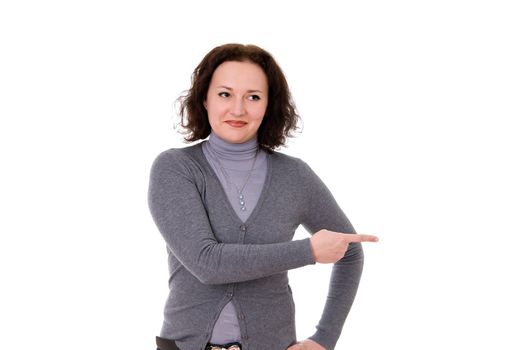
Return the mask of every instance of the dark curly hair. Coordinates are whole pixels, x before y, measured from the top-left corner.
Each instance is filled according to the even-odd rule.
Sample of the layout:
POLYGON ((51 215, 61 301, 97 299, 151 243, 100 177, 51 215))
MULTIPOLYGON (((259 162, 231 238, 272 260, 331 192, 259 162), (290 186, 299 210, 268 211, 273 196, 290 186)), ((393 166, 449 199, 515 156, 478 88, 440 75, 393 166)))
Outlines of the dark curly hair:
POLYGON ((208 120, 208 115, 203 103, 206 99, 209 86, 214 72, 219 65, 227 61, 236 61, 240 62, 247 61, 254 63, 261 67, 267 77, 268 87, 268 105, 262 122, 258 130, 258 135, 257 139, 260 147, 270 152, 274 149, 285 144, 287 137, 293 136, 292 132, 298 129, 297 124, 300 119, 293 100, 284 74, 270 53, 255 45, 245 45, 232 43, 216 47, 207 54, 193 72, 191 82, 191 88, 176 100, 180 103, 179 113, 181 120, 181 126, 185 129, 183 133, 189 135, 184 138, 188 142, 204 139, 211 133, 211 127, 208 120))

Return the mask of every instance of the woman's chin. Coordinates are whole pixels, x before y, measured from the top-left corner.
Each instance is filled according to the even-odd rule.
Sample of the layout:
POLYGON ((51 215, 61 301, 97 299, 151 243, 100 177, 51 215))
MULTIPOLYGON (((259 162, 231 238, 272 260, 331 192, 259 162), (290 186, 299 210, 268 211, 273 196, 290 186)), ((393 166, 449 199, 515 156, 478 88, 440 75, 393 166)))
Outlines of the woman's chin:
POLYGON ((242 143, 246 142, 254 137, 257 134, 249 134, 246 132, 241 131, 243 130, 228 130, 230 131, 220 132, 215 131, 216 135, 225 141, 231 143, 242 143))

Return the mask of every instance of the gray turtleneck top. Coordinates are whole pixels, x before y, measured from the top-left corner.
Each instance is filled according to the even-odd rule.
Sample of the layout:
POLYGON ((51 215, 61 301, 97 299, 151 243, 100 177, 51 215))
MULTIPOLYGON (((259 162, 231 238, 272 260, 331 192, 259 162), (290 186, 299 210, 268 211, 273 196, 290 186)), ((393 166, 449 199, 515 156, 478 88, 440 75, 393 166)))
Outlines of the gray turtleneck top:
MULTIPOLYGON (((208 140, 203 143, 203 150, 207 160, 215 172, 235 212, 242 221, 246 222, 257 202, 262 190, 265 181, 267 170, 267 157, 264 151, 258 151, 258 145, 256 137, 243 143, 236 144, 227 142, 219 137, 216 133, 212 132, 208 140), (242 188, 243 204, 240 204, 239 192, 242 188)), ((210 342, 216 344, 223 344, 236 341, 241 343, 241 334, 235 307, 230 300, 221 312, 212 332, 210 342)))

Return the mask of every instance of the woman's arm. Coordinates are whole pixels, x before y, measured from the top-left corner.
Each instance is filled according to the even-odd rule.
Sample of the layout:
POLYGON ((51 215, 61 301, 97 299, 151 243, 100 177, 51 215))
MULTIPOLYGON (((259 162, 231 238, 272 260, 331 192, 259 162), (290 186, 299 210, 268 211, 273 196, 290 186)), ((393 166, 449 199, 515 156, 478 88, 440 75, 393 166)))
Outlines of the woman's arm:
MULTIPOLYGON (((341 332, 357 291, 363 267, 363 252, 361 243, 351 243, 348 248, 343 258, 334 264, 331 275, 328 293, 321 319, 316 327, 317 331, 309 338, 321 345, 327 350, 333 350, 341 332)), ((305 187, 311 189, 306 194, 306 207, 302 224, 311 235, 322 229, 351 234, 356 234, 352 225, 337 203, 330 191, 321 180, 307 164, 302 161, 303 177, 306 182, 305 187)))
POLYGON ((204 284, 218 284, 240 282, 260 278, 288 270, 315 263, 309 238, 287 242, 270 244, 241 244, 219 243, 213 233, 198 190, 189 170, 184 163, 189 160, 181 153, 171 150, 161 153, 154 161, 151 169, 148 193, 148 204, 152 216, 169 249, 185 267, 189 271, 204 284))

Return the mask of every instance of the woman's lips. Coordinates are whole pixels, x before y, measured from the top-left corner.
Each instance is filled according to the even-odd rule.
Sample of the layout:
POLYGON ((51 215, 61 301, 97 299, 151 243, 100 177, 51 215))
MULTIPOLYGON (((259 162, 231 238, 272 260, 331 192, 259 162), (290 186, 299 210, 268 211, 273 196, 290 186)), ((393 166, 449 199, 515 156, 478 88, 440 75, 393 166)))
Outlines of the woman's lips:
POLYGON ((226 123, 232 127, 233 127, 239 128, 244 126, 248 123, 241 121, 226 121, 226 123))

